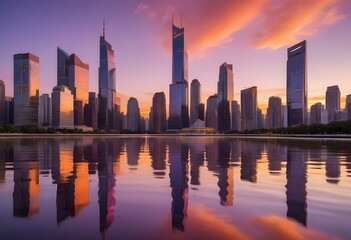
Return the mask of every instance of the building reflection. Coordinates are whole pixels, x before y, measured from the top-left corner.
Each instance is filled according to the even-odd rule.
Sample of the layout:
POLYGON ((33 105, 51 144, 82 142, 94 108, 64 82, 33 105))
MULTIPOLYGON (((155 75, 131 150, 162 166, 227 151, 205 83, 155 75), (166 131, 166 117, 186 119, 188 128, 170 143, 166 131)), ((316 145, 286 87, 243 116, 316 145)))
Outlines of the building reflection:
POLYGON ((30 217, 34 215, 39 213, 39 194, 40 190, 39 181, 39 174, 38 151, 38 146, 35 141, 28 139, 24 139, 19 141, 14 144, 14 164, 13 162, 14 172, 13 177, 14 181, 13 202, 13 215, 16 217, 30 217))
POLYGON ((141 148, 144 143, 144 138, 129 138, 125 140, 126 146, 127 158, 127 162, 129 166, 134 167, 133 170, 138 164, 138 160, 139 162, 141 148))
POLYGON ((172 228, 183 232, 185 230, 183 222, 185 216, 187 216, 188 198, 188 153, 189 149, 187 145, 178 142, 169 145, 169 157, 170 171, 169 175, 170 179, 170 183, 172 191, 172 228))
POLYGON ((161 138, 150 138, 149 141, 149 149, 151 160, 152 160, 151 165, 153 169, 153 174, 155 178, 164 178, 165 176, 166 164, 165 159, 166 161, 166 143, 165 139, 161 138))
POLYGON ((292 218, 296 220, 305 226, 307 225, 307 205, 306 201, 307 197, 306 185, 307 181, 307 152, 300 149, 301 148, 287 146, 287 156, 286 175, 287 179, 286 190, 287 213, 287 217, 292 218))
POLYGON ((204 162, 205 155, 204 148, 204 144, 205 143, 196 141, 197 142, 189 143, 190 151, 190 184, 196 186, 200 185, 200 166, 203 166, 204 162))
POLYGON ((281 162, 286 160, 285 155, 286 157, 286 146, 281 145, 271 142, 273 143, 267 144, 268 164, 268 169, 270 174, 279 174, 281 170, 282 167, 281 162))
POLYGON ((330 183, 337 184, 340 180, 339 178, 341 173, 340 168, 340 156, 334 153, 332 154, 330 153, 327 155, 325 167, 326 171, 327 182, 330 183))
POLYGON ((241 145, 241 177, 240 175, 241 180, 250 181, 248 182, 256 183, 257 181, 257 157, 261 155, 257 155, 258 152, 263 149, 257 147, 257 144, 253 142, 249 141, 243 141, 241 145))

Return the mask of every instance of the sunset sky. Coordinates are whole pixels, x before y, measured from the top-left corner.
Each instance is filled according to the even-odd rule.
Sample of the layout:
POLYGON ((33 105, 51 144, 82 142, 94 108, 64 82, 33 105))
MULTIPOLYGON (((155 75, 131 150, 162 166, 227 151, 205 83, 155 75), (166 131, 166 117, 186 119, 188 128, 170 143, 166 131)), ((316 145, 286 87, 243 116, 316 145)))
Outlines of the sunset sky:
POLYGON ((233 64, 235 100, 240 101, 240 90, 252 86, 258 86, 258 99, 261 107, 266 108, 270 96, 280 96, 285 101, 287 47, 306 39, 307 43, 309 104, 324 100, 326 88, 331 85, 339 85, 343 99, 351 90, 351 0, 345 0, 172 0, 62 0, 58 1, 38 0, 0 0, 0 78, 5 82, 7 95, 13 96, 13 54, 29 51, 40 58, 40 94, 52 92, 52 88, 56 85, 56 50, 58 46, 69 53, 75 53, 90 66, 90 90, 98 92, 99 37, 102 33, 102 23, 104 17, 106 22, 106 39, 112 44, 115 54, 117 73, 117 90, 122 96, 122 109, 126 109, 126 100, 130 97, 136 97, 144 115, 148 114, 154 92, 164 91, 168 99, 169 84, 171 83, 171 26, 172 12, 176 24, 180 26, 180 16, 182 11, 187 48, 189 55, 189 83, 196 77, 202 85, 202 101, 206 102, 207 97, 217 91, 219 67, 225 61, 233 64))

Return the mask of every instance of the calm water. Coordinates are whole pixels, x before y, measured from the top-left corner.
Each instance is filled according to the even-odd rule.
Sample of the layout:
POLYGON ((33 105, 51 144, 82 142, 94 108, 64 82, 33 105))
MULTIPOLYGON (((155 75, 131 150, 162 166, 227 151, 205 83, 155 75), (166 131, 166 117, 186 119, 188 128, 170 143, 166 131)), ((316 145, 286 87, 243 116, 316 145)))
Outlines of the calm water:
POLYGON ((134 137, 106 138, 81 137, 77 138, 0 139, 0 239, 227 239, 311 239, 351 239, 351 141, 290 140, 187 137, 134 137))

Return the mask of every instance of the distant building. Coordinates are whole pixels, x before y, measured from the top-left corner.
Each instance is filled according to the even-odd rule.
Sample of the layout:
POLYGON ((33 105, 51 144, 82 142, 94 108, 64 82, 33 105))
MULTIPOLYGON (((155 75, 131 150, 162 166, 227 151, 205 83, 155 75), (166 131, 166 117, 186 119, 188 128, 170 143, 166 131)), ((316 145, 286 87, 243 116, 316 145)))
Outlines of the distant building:
POLYGON ((159 92, 154 94, 153 99, 152 108, 150 118, 150 131, 154 132, 159 133, 165 132, 167 128, 166 121, 166 102, 165 95, 163 92, 159 92))
POLYGON ((185 128, 189 126, 189 114, 188 105, 189 100, 188 85, 188 55, 185 49, 184 34, 184 27, 178 27, 172 24, 172 84, 170 84, 170 95, 169 112, 168 129, 180 129, 185 128))
POLYGON ((200 82, 196 79, 194 79, 191 83, 191 87, 190 92, 191 90, 190 97, 190 125, 194 123, 198 118, 199 120, 199 106, 201 102, 201 86, 200 82))
POLYGON ((201 102, 198 106, 198 119, 199 119, 203 121, 205 121, 205 105, 202 103, 201 102))
POLYGON ((258 108, 257 109, 257 129, 261 129, 265 128, 265 117, 262 111, 262 109, 258 108))
POLYGON ((267 112, 266 121, 267 128, 279 128, 283 127, 282 118, 283 120, 282 111, 282 102, 281 98, 277 97, 270 97, 269 99, 267 112))
POLYGON ((39 58, 31 53, 22 53, 14 55, 14 125, 17 127, 28 127, 26 126, 38 127, 38 119, 39 97, 39 58))
POLYGON ((85 105, 84 110, 84 125, 89 126, 87 127, 92 127, 93 129, 97 129, 98 127, 98 99, 95 92, 89 92, 89 99, 88 104, 85 105))
POLYGON ((346 104, 345 108, 348 114, 348 115, 347 119, 350 120, 351 118, 351 94, 350 94, 346 96, 346 104))
POLYGON ((218 111, 218 130, 221 131, 227 131, 231 129, 231 102, 233 99, 234 92, 233 73, 233 68, 232 64, 229 64, 225 62, 220 66, 219 75, 219 80, 217 86, 217 92, 219 104, 218 111))
POLYGON ((241 130, 241 115, 240 106, 237 101, 232 101, 231 107, 232 117, 232 130, 242 131, 241 130))
POLYGON ((133 131, 138 131, 140 130, 139 126, 140 122, 140 110, 138 104, 138 102, 136 98, 131 97, 128 101, 127 108, 127 129, 133 131))
POLYGON ((211 96, 207 99, 207 101, 206 118, 205 125, 206 127, 216 129, 214 130, 218 130, 218 98, 216 94, 211 96))
POLYGON ((322 115, 323 105, 319 102, 317 103, 316 103, 311 106, 310 115, 310 124, 317 124, 322 123, 322 115))
POLYGON ((0 81, 0 126, 1 128, 4 124, 5 126, 5 85, 3 81, 1 79, 0 81))
POLYGON ((46 127, 51 126, 52 111, 51 110, 52 106, 51 99, 49 94, 42 94, 39 99, 39 125, 43 127, 46 127))
POLYGON ((340 91, 338 86, 336 85, 332 86, 327 87, 326 96, 326 109, 328 112, 328 122, 330 122, 336 120, 335 117, 335 113, 340 110, 340 91))
POLYGON ((14 124, 14 101, 12 97, 5 96, 5 124, 15 125, 14 124))
POLYGON ((242 120, 241 127, 242 125, 242 130, 248 130, 257 129, 257 87, 255 86, 241 91, 241 112, 242 120))
POLYGON ((348 119, 348 115, 347 111, 343 110, 338 110, 340 111, 336 111, 334 115, 334 121, 346 121, 348 119))
POLYGON ((287 120, 288 126, 298 125, 302 124, 307 123, 307 105, 308 97, 307 90, 307 75, 306 52, 306 41, 303 41, 287 49, 288 58, 287 63, 287 116, 287 120))
POLYGON ((56 128, 73 128, 74 126, 74 97, 70 90, 67 86, 61 85, 60 85, 53 88, 52 97, 52 126, 56 128))

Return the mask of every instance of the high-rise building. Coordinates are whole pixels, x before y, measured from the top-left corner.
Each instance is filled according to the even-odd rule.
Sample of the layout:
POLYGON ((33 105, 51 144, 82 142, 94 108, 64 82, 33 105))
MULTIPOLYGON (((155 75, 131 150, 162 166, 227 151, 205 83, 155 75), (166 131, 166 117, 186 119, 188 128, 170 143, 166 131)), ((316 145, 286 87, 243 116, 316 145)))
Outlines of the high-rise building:
POLYGON ((154 94, 153 98, 152 109, 150 119, 150 125, 152 129, 150 127, 150 130, 157 133, 161 133, 166 131, 166 102, 165 95, 163 92, 159 92, 154 94))
POLYGON ((52 126, 56 128, 73 128, 74 126, 74 97, 70 90, 67 86, 61 85, 60 85, 53 88, 52 97, 52 126))
POLYGON ((263 129, 265 126, 265 116, 262 111, 262 109, 258 108, 257 109, 257 129, 263 129))
POLYGON ((191 87, 190 100, 191 98, 190 105, 190 125, 194 123, 196 120, 200 118, 199 115, 199 105, 201 102, 201 86, 200 82, 196 79, 194 79, 191 83, 191 87))
POLYGON ((221 131, 227 131, 231 129, 231 102, 233 99, 234 92, 233 73, 233 68, 232 64, 229 64, 225 62, 220 66, 219 75, 219 80, 217 86, 217 93, 219 102, 218 113, 218 130, 221 131))
POLYGON ((85 105, 84 112, 84 124, 89 127, 93 127, 91 128, 96 129, 98 128, 97 114, 98 110, 98 102, 97 97, 95 92, 89 92, 89 101, 87 105, 85 105))
POLYGON ((241 121, 242 130, 249 130, 256 129, 257 127, 257 87, 255 86, 253 87, 242 90, 241 91, 241 109, 242 123, 241 121))
POLYGON ((14 101, 12 97, 5 96, 5 124, 9 124, 13 125, 14 123, 14 101))
POLYGON ((52 113, 51 109, 52 105, 50 95, 48 94, 42 94, 39 99, 39 125, 43 127, 51 126, 51 121, 52 113))
POLYGON ((30 53, 22 53, 14 55, 14 125, 17 127, 21 127, 32 126, 37 127, 38 125, 39 91, 39 57, 36 56, 30 53))
POLYGON ((282 103, 281 98, 277 97, 270 97, 269 100, 267 112, 267 119, 266 117, 267 128, 278 128, 283 127, 282 118, 283 120, 282 113, 282 103))
POLYGON ((288 126, 298 125, 302 124, 307 123, 307 103, 308 99, 307 88, 307 78, 306 41, 303 41, 287 49, 288 60, 287 61, 287 120, 288 126))
POLYGON ((214 129, 218 130, 218 98, 217 94, 210 96, 207 100, 206 119, 205 123, 206 127, 214 128, 214 129))
POLYGON ((5 85, 3 81, 1 79, 0 81, 0 126, 1 128, 4 124, 5 126, 5 85))
POLYGON ((116 102, 116 70, 114 56, 114 52, 110 43, 106 41, 105 36, 105 26, 103 29, 103 34, 100 38, 100 55, 99 78, 99 96, 98 121, 98 125, 100 129, 109 130, 114 130, 116 126, 115 122, 116 108, 115 110, 116 102))
POLYGON ((89 81, 89 65, 82 62, 80 58, 74 54, 70 55, 68 54, 60 48, 57 48, 57 82, 58 86, 63 85, 69 87, 74 97, 74 125, 84 125, 84 108, 87 103, 88 105, 89 81))
POLYGON ((327 87, 326 96, 326 109, 328 112, 328 122, 330 122, 336 120, 335 117, 335 113, 340 110, 340 91, 338 85, 333 85, 335 86, 331 86, 327 87))
POLYGON ((140 114, 140 110, 138 104, 138 102, 136 98, 131 97, 128 101, 127 106, 127 129, 133 131, 139 131, 140 114))
POLYGON ((240 131, 241 129, 241 115, 240 106, 237 101, 232 101, 231 103, 232 121, 232 130, 240 131))
POLYGON ((350 94, 346 96, 346 104, 345 108, 347 112, 348 116, 347 119, 350 120, 351 118, 351 94, 350 94))
POLYGON ((310 124, 313 124, 322 123, 321 114, 323 109, 323 105, 319 102, 317 103, 316 103, 311 106, 310 115, 310 124))
POLYGON ((169 114, 168 129, 179 129, 184 128, 189 126, 189 114, 188 105, 189 100, 188 85, 188 57, 187 53, 185 49, 184 34, 184 28, 181 26, 180 28, 176 26, 172 22, 172 84, 170 84, 170 97, 169 114))

